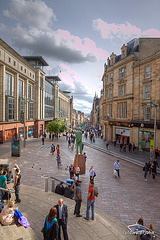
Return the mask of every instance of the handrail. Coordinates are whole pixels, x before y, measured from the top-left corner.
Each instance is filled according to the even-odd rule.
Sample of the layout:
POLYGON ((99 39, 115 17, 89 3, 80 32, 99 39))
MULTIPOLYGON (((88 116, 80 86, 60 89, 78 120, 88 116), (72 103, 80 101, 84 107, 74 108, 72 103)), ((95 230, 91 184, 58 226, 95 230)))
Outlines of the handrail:
POLYGON ((67 183, 63 181, 53 177, 50 177, 46 175, 40 177, 42 178, 54 180, 61 182, 62 182, 62 183, 67 185, 67 183))
POLYGON ((10 190, 0 187, 0 190, 8 192, 13 193, 16 191, 14 190, 10 190))
POLYGON ((134 235, 140 235, 142 234, 151 235, 151 239, 152 239, 156 237, 160 237, 157 233, 154 233, 156 232, 146 227, 136 223, 137 224, 130 225, 126 227, 128 228, 130 233, 134 235), (142 230, 134 229, 137 227, 141 227, 144 229, 142 230), (134 228, 133 230, 131 229, 134 228))

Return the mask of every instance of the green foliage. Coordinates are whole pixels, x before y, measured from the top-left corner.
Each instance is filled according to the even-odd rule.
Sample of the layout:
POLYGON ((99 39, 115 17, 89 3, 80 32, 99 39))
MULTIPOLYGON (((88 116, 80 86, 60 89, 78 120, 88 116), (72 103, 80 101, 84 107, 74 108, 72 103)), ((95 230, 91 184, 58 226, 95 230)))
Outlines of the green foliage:
POLYGON ((49 122, 47 126, 46 125, 47 132, 54 133, 61 133, 65 131, 66 129, 66 122, 64 122, 60 120, 56 121, 49 122))

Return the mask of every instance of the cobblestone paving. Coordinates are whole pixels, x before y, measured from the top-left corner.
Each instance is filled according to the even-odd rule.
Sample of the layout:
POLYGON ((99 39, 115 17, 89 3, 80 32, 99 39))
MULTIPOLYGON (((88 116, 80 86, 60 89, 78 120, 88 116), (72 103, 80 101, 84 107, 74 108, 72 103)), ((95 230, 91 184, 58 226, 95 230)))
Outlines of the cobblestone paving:
MULTIPOLYGON (((95 207, 101 211, 105 212, 118 219, 127 225, 135 223, 139 217, 143 217, 145 226, 149 226, 151 223, 155 225, 155 231, 160 232, 160 177, 158 176, 155 182, 151 182, 151 176, 148 176, 148 181, 144 182, 142 168, 134 165, 125 161, 121 160, 121 171, 120 169, 121 179, 116 179, 113 174, 113 165, 116 160, 114 157, 85 146, 84 150, 87 154, 86 174, 81 176, 83 193, 83 201, 86 202, 89 178, 89 168, 93 163, 97 175, 95 179, 95 184, 98 185, 100 194, 96 200, 95 207)), ((41 178, 42 175, 48 175, 65 181, 69 177, 69 173, 67 167, 74 161, 75 151, 68 149, 65 139, 62 137, 57 141, 53 142, 60 145, 60 153, 63 165, 58 170, 56 162, 56 154, 52 156, 49 147, 52 143, 47 140, 45 142, 45 146, 41 145, 41 141, 27 141, 27 147, 21 149, 21 158, 10 158, 10 144, 8 143, 0 146, 0 152, 1 158, 8 158, 10 163, 11 168, 14 164, 15 159, 22 170, 22 183, 26 185, 44 188, 44 179, 41 178)))

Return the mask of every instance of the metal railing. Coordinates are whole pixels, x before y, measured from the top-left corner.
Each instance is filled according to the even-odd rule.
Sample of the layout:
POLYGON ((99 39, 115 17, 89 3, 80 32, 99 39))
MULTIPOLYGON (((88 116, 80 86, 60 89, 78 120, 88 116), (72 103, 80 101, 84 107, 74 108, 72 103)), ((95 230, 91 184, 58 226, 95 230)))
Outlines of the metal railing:
POLYGON ((126 227, 129 229, 129 232, 127 233, 131 234, 136 235, 136 240, 140 240, 140 236, 144 234, 145 235, 150 235, 150 239, 152 240, 157 239, 159 239, 160 235, 159 235, 152 230, 144 226, 140 225, 136 223, 137 224, 130 225, 126 227))
POLYGON ((63 181, 53 177, 50 177, 46 175, 40 177, 45 179, 45 192, 48 192, 48 183, 50 179, 51 181, 51 192, 55 192, 55 183, 56 181, 61 182, 62 182, 62 183, 67 185, 67 183, 63 181))
POLYGON ((7 202, 8 203, 10 199, 9 198, 9 193, 15 193, 15 190, 10 190, 0 187, 0 191, 1 190, 5 192, 8 192, 8 199, 6 200, 7 202))

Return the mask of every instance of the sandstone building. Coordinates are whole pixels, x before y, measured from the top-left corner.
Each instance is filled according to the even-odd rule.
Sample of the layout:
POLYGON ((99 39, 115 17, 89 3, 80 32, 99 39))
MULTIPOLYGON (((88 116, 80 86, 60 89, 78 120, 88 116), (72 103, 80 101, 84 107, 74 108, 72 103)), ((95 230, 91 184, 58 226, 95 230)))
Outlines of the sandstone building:
POLYGON ((124 144, 133 143, 140 149, 145 150, 149 150, 156 136, 155 147, 160 145, 160 110, 159 106, 160 100, 160 38, 140 38, 138 39, 134 39, 128 43, 123 45, 121 49, 121 54, 117 56, 113 52, 104 67, 104 73, 102 78, 103 84, 103 96, 101 99, 102 106, 100 107, 101 111, 100 115, 102 119, 100 120, 102 124, 104 139, 111 141, 117 140, 117 144, 123 141, 124 144), (155 118, 156 120, 156 135, 154 134, 155 118))

